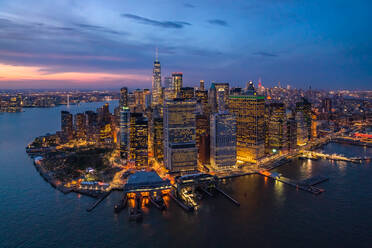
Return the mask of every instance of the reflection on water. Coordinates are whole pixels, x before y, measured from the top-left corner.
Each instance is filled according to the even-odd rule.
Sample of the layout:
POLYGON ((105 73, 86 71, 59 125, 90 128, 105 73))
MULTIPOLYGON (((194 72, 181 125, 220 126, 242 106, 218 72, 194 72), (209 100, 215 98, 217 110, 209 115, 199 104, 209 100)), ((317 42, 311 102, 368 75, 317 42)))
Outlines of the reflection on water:
MULTIPOLYGON (((228 247, 246 245, 259 247, 367 247, 372 241, 370 230, 372 220, 370 208, 372 204, 372 169, 371 162, 362 164, 340 163, 332 163, 326 160, 311 161, 295 160, 275 170, 284 176, 296 180, 318 175, 326 175, 331 179, 318 186, 327 190, 323 194, 316 196, 260 176, 252 175, 234 179, 224 180, 221 186, 225 191, 240 202, 241 206, 237 207, 221 195, 202 200, 198 211, 194 213, 187 213, 165 195, 164 199, 168 209, 162 212, 153 207, 145 207, 143 222, 139 224, 128 221, 128 213, 127 209, 116 215, 113 209, 122 197, 122 192, 114 192, 103 201, 96 209, 89 213, 85 210, 96 200, 85 196, 76 194, 63 194, 52 187, 42 179, 25 153, 24 147, 36 136, 54 132, 60 128, 60 111, 63 107, 49 109, 27 109, 22 114, 0 114, 0 180, 2 184, 0 188, 0 211, 2 218, 0 225, 0 247, 166 247, 228 247)), ((339 153, 348 156, 372 156, 372 149, 336 144, 329 144, 322 149, 327 153, 339 153)), ((94 110, 104 103, 96 103, 70 107, 71 112, 94 110)), ((129 200, 129 205, 134 206, 133 200, 129 200)))

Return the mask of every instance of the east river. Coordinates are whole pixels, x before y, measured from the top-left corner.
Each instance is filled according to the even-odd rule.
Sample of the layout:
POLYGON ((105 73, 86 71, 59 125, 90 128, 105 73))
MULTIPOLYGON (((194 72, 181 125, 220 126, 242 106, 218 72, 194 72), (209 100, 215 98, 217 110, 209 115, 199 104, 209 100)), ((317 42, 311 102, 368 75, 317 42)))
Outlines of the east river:
MULTIPOLYGON (((325 192, 317 196, 256 175, 242 177, 225 181, 222 188, 242 204, 239 208, 223 197, 219 196, 202 200, 199 209, 193 213, 187 213, 171 200, 167 211, 161 212, 155 208, 145 209, 142 223, 129 222, 127 210, 115 215, 113 208, 120 198, 120 192, 114 192, 91 212, 85 211, 95 199, 73 193, 65 195, 55 189, 42 178, 25 152, 25 146, 37 136, 55 132, 60 129, 60 113, 66 106, 52 108, 43 108, 27 109, 21 113, 0 113, 0 247, 163 247, 337 247, 371 247, 372 239, 372 163, 357 164, 342 162, 295 160, 276 169, 285 176, 294 179, 302 179, 317 175, 329 176, 330 180, 319 185, 325 192)), ((372 156, 372 149, 349 145, 329 144, 322 149, 328 153, 341 153, 347 156, 372 156)), ((88 103, 68 108, 72 113, 94 110, 104 103, 88 103)))

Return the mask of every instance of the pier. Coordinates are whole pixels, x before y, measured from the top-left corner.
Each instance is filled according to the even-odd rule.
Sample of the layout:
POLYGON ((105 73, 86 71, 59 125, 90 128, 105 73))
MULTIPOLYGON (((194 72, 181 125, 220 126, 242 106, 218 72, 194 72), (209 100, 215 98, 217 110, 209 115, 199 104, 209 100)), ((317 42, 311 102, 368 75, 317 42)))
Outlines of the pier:
POLYGON ((345 155, 333 154, 327 154, 319 152, 311 151, 304 151, 302 157, 312 159, 316 158, 320 158, 327 159, 335 161, 343 161, 355 163, 360 163, 364 160, 369 160, 372 158, 368 157, 356 157, 350 158, 343 156, 345 155))
POLYGON ((325 177, 315 177, 304 180, 300 182, 297 182, 291 179, 284 177, 281 176, 277 173, 271 173, 267 171, 261 171, 257 174, 264 176, 291 186, 304 191, 317 195, 325 191, 326 190, 322 189, 313 186, 313 185, 318 184, 327 180, 329 179, 325 177))
POLYGON ((216 190, 223 195, 228 199, 234 203, 235 205, 240 206, 240 203, 236 200, 223 191, 217 187, 216 186, 216 190))
POLYGON ((110 196, 111 191, 112 190, 105 192, 92 206, 87 209, 85 209, 89 212, 91 212, 94 208, 98 206, 98 204, 102 202, 109 194, 110 196))

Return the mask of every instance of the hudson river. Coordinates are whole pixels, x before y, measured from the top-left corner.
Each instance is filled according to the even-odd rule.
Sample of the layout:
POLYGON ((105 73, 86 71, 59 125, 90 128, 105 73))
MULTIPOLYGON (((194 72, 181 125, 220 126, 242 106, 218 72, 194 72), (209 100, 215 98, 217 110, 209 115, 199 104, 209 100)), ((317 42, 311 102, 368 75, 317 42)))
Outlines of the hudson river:
MULTIPOLYGON (((91 212, 85 211, 95 199, 73 193, 65 195, 55 189, 44 180, 35 169, 32 161, 25 152, 25 146, 37 136, 55 132, 60 129, 60 111, 67 107, 25 109, 23 113, 4 113, 0 115, 0 247, 149 247, 333 247, 372 247, 372 163, 355 164, 342 162, 295 160, 276 169, 285 176, 294 179, 301 179, 317 175, 329 176, 330 180, 319 185, 325 192, 317 196, 271 180, 257 175, 238 178, 226 181, 222 188, 240 202, 241 206, 237 207, 222 196, 204 199, 196 213, 187 213, 171 200, 168 210, 162 213, 156 208, 146 209, 142 223, 133 223, 128 221, 128 214, 126 209, 119 214, 114 213, 113 208, 120 198, 120 192, 114 192, 91 212)), ((335 144, 330 144, 322 148, 328 153, 341 153, 348 156, 372 156, 372 150, 363 147, 335 144)), ((71 106, 69 110, 74 113, 90 109, 94 110, 104 103, 89 103, 78 106, 71 106)))

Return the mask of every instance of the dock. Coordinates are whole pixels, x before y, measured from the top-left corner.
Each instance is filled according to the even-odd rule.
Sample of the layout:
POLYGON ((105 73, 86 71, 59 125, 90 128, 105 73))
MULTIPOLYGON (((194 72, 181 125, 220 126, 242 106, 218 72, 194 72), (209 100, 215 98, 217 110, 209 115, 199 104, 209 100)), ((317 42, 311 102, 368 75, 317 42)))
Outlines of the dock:
POLYGON ((325 191, 325 190, 312 186, 328 180, 328 178, 326 179, 323 177, 316 177, 304 180, 303 181, 299 182, 293 180, 285 177, 272 175, 270 172, 266 171, 260 171, 262 172, 258 172, 258 174, 264 176, 291 186, 304 191, 317 195, 325 191), (306 184, 300 184, 307 181, 308 181, 311 184, 304 185, 306 184))
POLYGON ((343 161, 355 163, 360 163, 364 160, 369 160, 372 158, 366 157, 356 157, 350 158, 343 156, 345 155, 333 154, 326 154, 321 152, 309 151, 304 151, 302 156, 311 159, 315 157, 332 160, 333 161, 343 161))
POLYGON ((324 176, 315 176, 301 181, 297 183, 300 185, 305 186, 313 186, 321 183, 325 181, 329 180, 329 178, 324 176))
POLYGON ((189 212, 191 212, 193 209, 191 207, 187 206, 179 200, 170 192, 170 193, 167 194, 170 196, 171 200, 172 199, 181 207, 185 210, 189 212))
POLYGON ((98 206, 98 204, 102 202, 109 194, 110 196, 111 191, 112 190, 105 192, 92 206, 86 209, 89 212, 91 212, 94 208, 98 206))
POLYGON ((240 206, 240 203, 236 200, 223 191, 217 187, 216 186, 216 190, 226 197, 228 199, 234 203, 235 205, 240 206))

